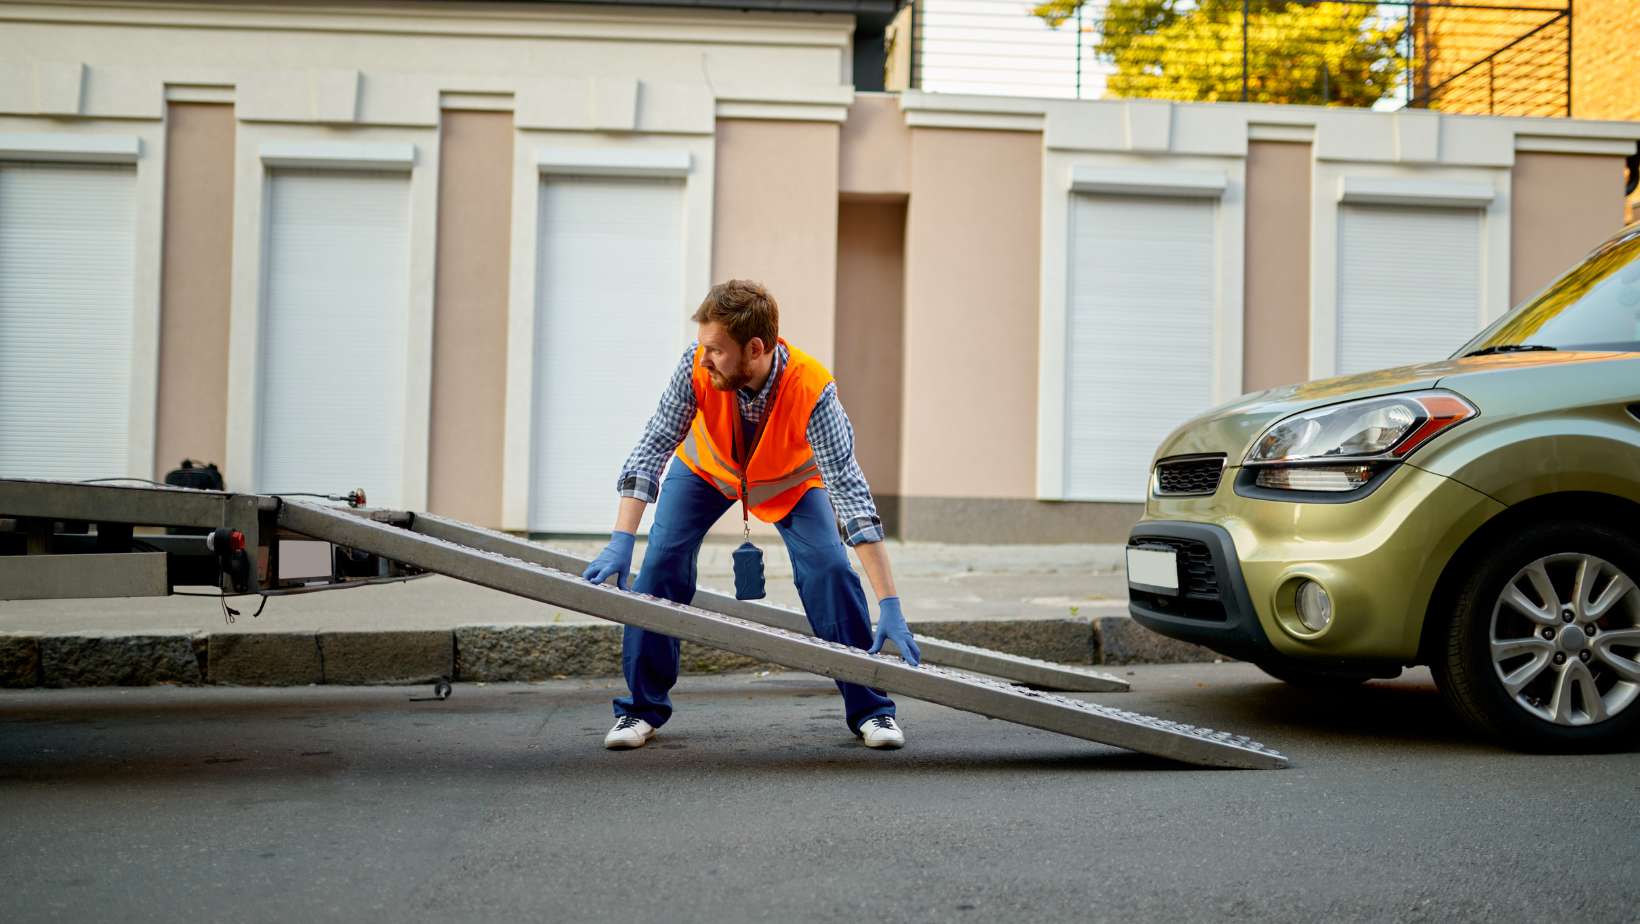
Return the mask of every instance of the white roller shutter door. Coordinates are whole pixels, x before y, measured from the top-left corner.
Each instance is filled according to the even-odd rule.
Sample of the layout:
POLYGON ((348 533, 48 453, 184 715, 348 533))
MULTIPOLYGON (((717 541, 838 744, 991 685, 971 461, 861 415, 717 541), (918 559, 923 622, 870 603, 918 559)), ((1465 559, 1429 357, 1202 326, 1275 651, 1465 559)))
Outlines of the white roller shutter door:
POLYGON ((1068 500, 1142 501, 1146 494, 1149 462, 1158 444, 1174 427, 1213 405, 1213 319, 1216 271, 1215 202, 1207 199, 1074 195, 1072 207, 1066 354, 1065 495, 1068 500))
POLYGON ((406 403, 407 318, 409 302, 409 180, 405 173, 278 171, 270 176, 264 304, 262 311, 258 490, 343 492, 363 487, 373 505, 394 506, 401 504, 406 403))
POLYGON ((1339 280, 1336 373, 1350 374, 1446 358, 1479 330, 1482 286, 1481 243, 1481 211, 1470 209, 1343 204, 1339 216, 1339 280))
POLYGON ((134 170, 128 167, 0 164, 0 476, 74 480, 149 474, 127 471, 133 337, 135 237, 134 170))
POLYGON ((600 532, 609 530, 617 504, 615 485, 620 468, 635 443, 679 357, 684 319, 682 216, 683 186, 680 180, 549 176, 542 181, 539 211, 537 309, 535 324, 532 442, 529 530, 539 532, 600 532))

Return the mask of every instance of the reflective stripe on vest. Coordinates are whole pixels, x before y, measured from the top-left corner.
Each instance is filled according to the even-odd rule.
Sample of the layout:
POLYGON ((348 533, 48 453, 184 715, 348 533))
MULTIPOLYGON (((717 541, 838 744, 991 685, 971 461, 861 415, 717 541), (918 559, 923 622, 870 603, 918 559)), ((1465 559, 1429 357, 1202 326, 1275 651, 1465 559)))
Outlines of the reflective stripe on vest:
POLYGON ((697 440, 696 427, 693 423, 678 452, 690 468, 713 484, 721 493, 730 498, 738 498, 739 494, 738 484, 724 480, 702 463, 700 445, 704 443, 707 452, 719 468, 738 474, 739 468, 731 463, 723 461, 712 448, 710 440, 697 440))
POLYGON ((802 485, 809 480, 821 476, 818 467, 812 459, 803 466, 785 476, 766 482, 753 482, 748 485, 748 500, 751 506, 756 507, 772 500, 782 493, 802 485))
MULTIPOLYGON (((820 476, 819 468, 812 458, 796 470, 769 481, 756 481, 748 483, 748 503, 754 507, 770 501, 785 491, 801 486, 810 479, 820 476)), ((739 499, 738 484, 723 479, 701 464, 701 442, 698 438, 692 425, 689 432, 679 450, 686 462, 692 463, 690 467, 703 476, 728 498, 739 499)), ((713 450, 709 441, 705 441, 706 452, 720 468, 739 474, 739 467, 725 461, 713 450)))

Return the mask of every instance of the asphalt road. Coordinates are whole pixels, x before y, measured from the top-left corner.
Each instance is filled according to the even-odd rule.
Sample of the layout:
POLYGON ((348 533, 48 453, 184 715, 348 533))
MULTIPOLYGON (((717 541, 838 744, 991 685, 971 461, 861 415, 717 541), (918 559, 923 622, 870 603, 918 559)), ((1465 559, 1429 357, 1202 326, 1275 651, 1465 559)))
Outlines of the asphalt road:
POLYGON ((1424 671, 1334 697, 1300 694, 1241 664, 1128 668, 1135 692, 1095 697, 1137 711, 1249 734, 1290 754, 1296 766, 1284 771, 1202 771, 916 702, 901 703, 910 743, 902 752, 868 752, 847 734, 831 684, 802 674, 684 678, 677 717, 647 749, 604 752, 610 682, 459 686, 448 702, 408 702, 425 688, 147 688, 0 692, 0 917, 9 922, 52 920, 370 921, 751 920, 1439 920, 1629 922, 1640 920, 1640 753, 1563 757, 1514 755, 1467 739, 1446 714, 1424 671))

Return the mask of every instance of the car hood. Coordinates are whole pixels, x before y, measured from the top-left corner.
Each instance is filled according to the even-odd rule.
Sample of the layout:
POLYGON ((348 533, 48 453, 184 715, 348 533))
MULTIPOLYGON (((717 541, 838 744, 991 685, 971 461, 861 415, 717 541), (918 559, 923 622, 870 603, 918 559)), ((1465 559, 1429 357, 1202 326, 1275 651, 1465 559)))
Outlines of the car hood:
POLYGON ((1230 465, 1239 465, 1254 441, 1271 423, 1297 412, 1357 399, 1444 386, 1462 393, 1463 379, 1473 375, 1494 373, 1508 369, 1632 358, 1634 353, 1525 352, 1445 360, 1283 386, 1243 396, 1192 419, 1173 431, 1159 446, 1155 459, 1188 454, 1226 453, 1230 465))

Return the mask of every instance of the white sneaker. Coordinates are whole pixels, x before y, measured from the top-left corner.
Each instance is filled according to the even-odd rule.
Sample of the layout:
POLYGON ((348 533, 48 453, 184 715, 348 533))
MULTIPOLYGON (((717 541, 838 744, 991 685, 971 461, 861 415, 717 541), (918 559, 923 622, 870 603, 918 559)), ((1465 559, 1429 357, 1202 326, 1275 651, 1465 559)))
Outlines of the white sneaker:
POLYGON ((644 720, 631 716, 621 716, 606 735, 604 741, 604 746, 609 749, 632 749, 642 747, 656 732, 655 728, 644 720))
POLYGON ((862 724, 859 732, 866 746, 872 748, 897 749, 903 747, 905 740, 903 732, 897 725, 894 718, 889 716, 879 716, 868 720, 862 724))

